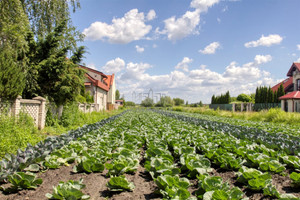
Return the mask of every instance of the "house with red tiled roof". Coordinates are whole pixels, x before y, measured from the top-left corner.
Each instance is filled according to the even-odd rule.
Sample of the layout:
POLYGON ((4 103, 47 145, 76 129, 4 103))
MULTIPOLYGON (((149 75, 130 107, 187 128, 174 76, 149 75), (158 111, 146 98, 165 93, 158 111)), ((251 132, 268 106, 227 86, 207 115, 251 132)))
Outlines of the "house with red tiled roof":
POLYGON ((94 103, 98 105, 98 110, 106 110, 112 107, 114 107, 115 101, 115 92, 116 88, 115 83, 115 78, 114 74, 110 75, 107 75, 101 72, 91 68, 80 65, 79 67, 85 70, 86 71, 85 76, 85 83, 84 83, 86 91, 89 91, 90 95, 92 95, 94 99, 94 103))
POLYGON ((288 112, 300 112, 300 63, 298 63, 294 62, 290 68, 287 74, 288 78, 274 86, 272 88, 273 91, 277 91, 280 85, 283 84, 283 85, 286 95, 280 97, 282 110, 284 110, 288 112))

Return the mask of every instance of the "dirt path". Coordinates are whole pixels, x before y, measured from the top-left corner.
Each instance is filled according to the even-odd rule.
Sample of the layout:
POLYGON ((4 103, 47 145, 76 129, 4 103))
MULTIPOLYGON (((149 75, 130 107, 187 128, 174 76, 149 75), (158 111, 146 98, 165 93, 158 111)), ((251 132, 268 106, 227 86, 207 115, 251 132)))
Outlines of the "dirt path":
MULTIPOLYGON (((2 193, 0 193, 0 200, 46 200, 45 193, 52 193, 54 186, 58 185, 59 181, 77 180, 84 179, 83 183, 87 186, 82 190, 84 194, 89 194, 92 200, 104 200, 108 199, 113 200, 123 200, 153 199, 153 200, 161 198, 154 194, 156 187, 153 181, 149 179, 149 177, 142 166, 140 166, 135 174, 126 174, 125 176, 129 181, 134 182, 135 188, 133 192, 121 192, 123 193, 110 192, 106 186, 107 181, 110 179, 106 177, 107 170, 101 173, 97 173, 85 174, 84 173, 74 174, 72 172, 72 166, 64 166, 59 169, 53 170, 49 170, 44 173, 39 173, 39 178, 43 178, 43 183, 35 190, 24 190, 14 194, 5 195, 2 193)), ((8 187, 10 185, 8 184, 2 186, 8 187)))

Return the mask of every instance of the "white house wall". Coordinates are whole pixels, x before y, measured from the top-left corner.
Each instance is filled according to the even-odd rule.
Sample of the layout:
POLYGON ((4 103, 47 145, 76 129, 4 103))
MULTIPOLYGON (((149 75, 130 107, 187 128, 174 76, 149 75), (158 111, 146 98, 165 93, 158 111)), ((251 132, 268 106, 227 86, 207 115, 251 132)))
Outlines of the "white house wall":
POLYGON ((108 93, 108 98, 107 102, 113 104, 115 104, 115 89, 116 91, 115 79, 113 79, 113 82, 108 93))
POLYGON ((102 89, 97 87, 96 91, 96 95, 94 97, 95 103, 99 104, 99 109, 102 110, 106 110, 107 98, 107 93, 104 89, 103 91, 102 89))

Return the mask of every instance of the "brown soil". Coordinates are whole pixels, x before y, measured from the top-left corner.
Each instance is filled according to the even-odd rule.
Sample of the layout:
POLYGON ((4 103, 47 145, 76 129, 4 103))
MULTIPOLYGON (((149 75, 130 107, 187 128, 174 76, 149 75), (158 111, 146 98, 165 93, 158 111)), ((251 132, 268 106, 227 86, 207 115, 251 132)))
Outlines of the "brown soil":
MULTIPOLYGON (((106 176, 107 170, 101 173, 94 173, 88 174, 80 173, 76 174, 72 173, 73 164, 69 166, 63 166, 59 169, 53 170, 48 170, 43 173, 39 173, 38 177, 43 179, 43 183, 35 190, 24 190, 17 193, 6 195, 0 192, 0 200, 46 200, 45 194, 53 192, 53 186, 57 186, 60 181, 77 180, 84 179, 83 183, 87 186, 82 190, 84 194, 89 194, 92 200, 100 200, 104 199, 113 200, 148 200, 152 199, 155 200, 163 198, 154 192, 158 189, 157 188, 151 177, 142 166, 143 161, 143 156, 141 156, 141 162, 135 174, 125 174, 126 178, 135 184, 135 189, 131 192, 110 192, 106 186, 109 179, 106 176)), ((250 200, 268 200, 273 198, 266 197, 260 192, 256 193, 248 189, 243 185, 236 182, 236 176, 234 171, 229 171, 218 168, 213 170, 209 175, 222 177, 224 181, 229 183, 232 186, 239 186, 250 200)), ((288 193, 300 198, 300 189, 298 189, 291 187, 291 181, 289 177, 276 174, 272 175, 272 183, 280 193, 288 193)), ((198 183, 197 179, 190 179, 191 185, 189 189, 190 193, 194 196, 195 192, 198 188, 198 183)), ((8 183, 0 186, 2 186, 6 188, 10 186, 8 183)), ((145 151, 141 150, 141 155, 143 155, 145 151)), ((184 177, 184 174, 180 175, 184 177)))
MULTIPOLYGON (((126 200, 149 199, 160 199, 160 197, 153 193, 156 189, 154 182, 147 177, 146 173, 144 168, 140 166, 135 174, 131 175, 126 173, 126 178, 130 181, 132 181, 136 187, 132 192, 124 192, 120 193, 114 192, 110 192, 106 186, 107 181, 110 179, 106 177, 107 170, 101 173, 97 173, 85 174, 84 173, 74 174, 72 172, 72 166, 64 166, 59 169, 53 170, 49 170, 44 173, 40 173, 38 176, 43 179, 43 183, 35 190, 24 190, 17 193, 5 195, 2 193, 0 193, 0 200, 40 200, 47 199, 45 196, 46 193, 52 193, 54 186, 58 185, 59 181, 77 180, 84 179, 83 183, 87 186, 82 190, 84 194, 89 194, 92 200, 103 200, 101 199, 121 200, 126 199, 126 200)), ((5 188, 9 187, 9 184, 3 185, 5 188)))

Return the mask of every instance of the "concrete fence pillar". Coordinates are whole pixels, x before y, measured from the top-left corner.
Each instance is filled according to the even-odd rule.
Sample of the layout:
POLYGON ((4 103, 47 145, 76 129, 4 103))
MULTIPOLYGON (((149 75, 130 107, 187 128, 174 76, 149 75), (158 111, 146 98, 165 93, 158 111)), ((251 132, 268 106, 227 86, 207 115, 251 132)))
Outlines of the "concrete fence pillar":
POLYGON ((241 103, 241 112, 243 112, 244 108, 244 103, 241 103))
POLYGON ((15 99, 17 100, 13 101, 12 108, 12 116, 17 117, 19 115, 21 108, 21 101, 22 97, 20 95, 15 99))
POLYGON ((235 105, 237 104, 233 103, 232 106, 232 111, 235 112, 235 105))
POLYGON ((38 96, 39 97, 34 97, 33 100, 37 100, 41 102, 41 103, 39 107, 38 120, 38 129, 40 129, 40 130, 44 128, 45 127, 46 113, 46 99, 42 97, 38 96))

